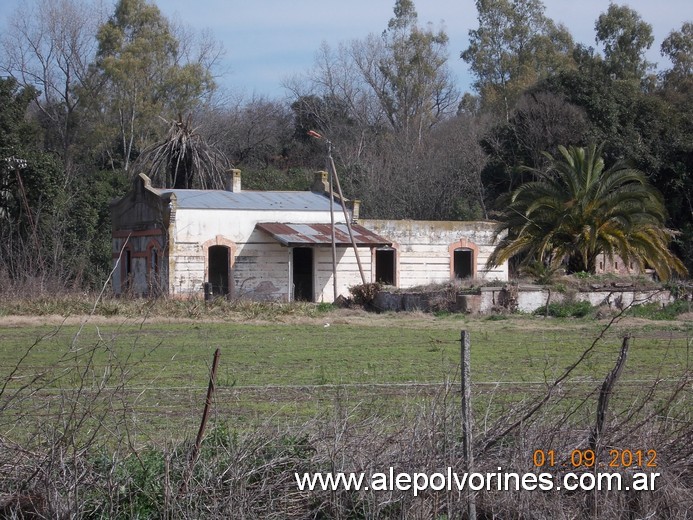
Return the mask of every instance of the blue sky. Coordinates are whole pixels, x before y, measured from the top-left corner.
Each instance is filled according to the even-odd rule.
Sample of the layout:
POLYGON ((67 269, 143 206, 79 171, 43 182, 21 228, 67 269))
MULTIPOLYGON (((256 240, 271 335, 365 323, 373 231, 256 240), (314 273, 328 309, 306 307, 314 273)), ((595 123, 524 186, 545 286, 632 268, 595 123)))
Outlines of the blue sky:
MULTIPOLYGON (((158 0, 156 4, 168 18, 175 18, 194 29, 208 29, 223 45, 225 52, 222 66, 225 72, 218 82, 227 89, 249 96, 255 94, 276 98, 285 95, 281 85, 283 79, 310 69, 322 41, 336 47, 339 43, 362 38, 371 33, 381 34, 393 14, 394 0, 158 0)), ((458 56, 468 46, 468 31, 477 26, 474 0, 415 0, 420 23, 431 22, 435 28, 443 27, 449 36, 450 68, 462 91, 469 90, 472 79, 467 66, 458 56)), ((617 4, 626 4, 639 12, 642 18, 653 26, 655 42, 648 55, 649 61, 660 62, 660 68, 668 67, 659 54, 659 45, 671 30, 680 28, 683 21, 693 21, 693 3, 688 0, 628 0, 617 4)), ((594 46, 594 22, 609 6, 608 0, 544 0, 547 15, 555 21, 564 23, 578 42, 594 46)), ((0 30, 4 29, 8 17, 22 0, 0 0, 0 30)), ((106 5, 116 3, 105 0, 106 5)))

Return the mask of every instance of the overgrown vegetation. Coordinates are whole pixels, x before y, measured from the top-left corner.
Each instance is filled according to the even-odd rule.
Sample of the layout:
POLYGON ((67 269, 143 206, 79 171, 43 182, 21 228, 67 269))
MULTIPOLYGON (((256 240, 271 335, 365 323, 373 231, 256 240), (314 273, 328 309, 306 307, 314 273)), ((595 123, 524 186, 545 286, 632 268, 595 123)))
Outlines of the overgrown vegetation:
POLYGON ((187 299, 166 298, 150 299, 106 296, 98 298, 98 303, 93 304, 98 295, 86 293, 81 294, 67 293, 52 295, 41 295, 34 298, 26 298, 20 295, 6 294, 0 305, 0 315, 45 316, 80 316, 92 314, 100 316, 131 318, 162 317, 186 319, 195 318, 219 319, 234 317, 240 319, 292 317, 313 317, 328 312, 334 307, 330 304, 316 304, 304 302, 294 302, 288 303, 255 301, 244 299, 229 300, 224 298, 218 298, 207 301, 193 298, 187 299))
POLYGON ((382 289, 382 284, 376 282, 363 284, 350 287, 349 290, 352 295, 354 301, 357 305, 368 306, 372 304, 376 296, 382 289))
POLYGON ((535 315, 547 315, 552 317, 563 318, 569 317, 578 318, 582 318, 589 315, 593 309, 592 305, 587 301, 569 301, 567 302, 554 302, 550 303, 546 306, 538 308, 534 312, 535 315))
MULTIPOLYGON (((415 314, 365 317, 348 309, 310 319, 303 324, 278 324, 271 313, 254 325, 197 320, 178 325, 147 319, 85 322, 81 325, 0 327, 3 363, 0 372, 0 509, 5 516, 33 514, 53 518, 359 518, 462 517, 467 504, 457 491, 430 491, 415 497, 411 491, 299 491, 293 474, 318 471, 405 472, 463 471, 459 408, 459 320, 415 314), (223 350, 210 427, 196 461, 190 458, 192 442, 203 404, 210 353, 219 344, 223 350), (187 391, 181 372, 196 367, 187 391), (308 373, 317 362, 327 369, 313 376, 308 373), (333 326, 322 326, 327 315, 333 326)), ((594 422, 598 388, 613 364, 621 335, 630 333, 634 345, 612 399, 601 445, 614 449, 656 449, 659 478, 655 492, 479 491, 477 511, 488 517, 570 517, 592 503, 598 518, 677 518, 684 514, 691 499, 691 411, 688 405, 691 368, 686 361, 691 329, 681 322, 679 331, 616 322, 606 330, 591 320, 577 320, 552 327, 551 322, 507 317, 500 322, 465 320, 472 337, 475 472, 532 472, 535 449, 553 450, 563 458, 584 447, 594 422)), ((634 468, 611 468, 626 475, 634 468)), ((563 469, 541 468, 559 476, 563 469)), ((599 453, 608 462, 608 450, 599 453)))
POLYGON ((675 320, 682 314, 692 312, 693 308, 691 301, 678 300, 668 305, 662 306, 661 304, 651 303, 635 306, 629 309, 628 313, 630 316, 650 319, 655 320, 675 320))

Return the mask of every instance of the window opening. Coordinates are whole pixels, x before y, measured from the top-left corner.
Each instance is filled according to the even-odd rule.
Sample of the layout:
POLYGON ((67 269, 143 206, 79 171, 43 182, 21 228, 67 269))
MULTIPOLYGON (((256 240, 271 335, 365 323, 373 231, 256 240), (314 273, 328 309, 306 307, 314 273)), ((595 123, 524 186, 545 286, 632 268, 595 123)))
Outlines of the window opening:
POLYGON ((459 248, 454 251, 453 265, 455 278, 469 278, 473 276, 473 250, 466 248, 459 248))

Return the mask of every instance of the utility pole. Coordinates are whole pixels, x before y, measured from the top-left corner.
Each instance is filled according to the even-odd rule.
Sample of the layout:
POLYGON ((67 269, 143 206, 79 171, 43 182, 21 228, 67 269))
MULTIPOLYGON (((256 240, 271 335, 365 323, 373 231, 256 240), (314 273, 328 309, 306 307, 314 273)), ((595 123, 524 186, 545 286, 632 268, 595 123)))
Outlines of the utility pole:
MULTIPOLYGON (((353 231, 351 225, 351 219, 348 213, 334 162, 331 154, 332 142, 316 132, 311 130, 307 134, 315 138, 325 140, 328 145, 328 161, 331 172, 331 179, 334 179, 335 185, 336 185, 346 223, 346 225, 354 252, 362 281, 364 285, 367 283, 361 262, 357 246, 353 235, 353 231)), ((332 203, 333 195, 332 190, 331 188, 330 198, 332 203)), ((332 235, 334 241, 334 224, 333 222, 332 235)), ((336 264, 336 257, 335 259, 335 266, 336 264)))
POLYGON ((332 257, 333 279, 333 301, 336 301, 338 296, 337 269, 336 239, 335 234, 334 198, 334 191, 332 170, 329 171, 329 201, 331 224, 331 251, 332 257))

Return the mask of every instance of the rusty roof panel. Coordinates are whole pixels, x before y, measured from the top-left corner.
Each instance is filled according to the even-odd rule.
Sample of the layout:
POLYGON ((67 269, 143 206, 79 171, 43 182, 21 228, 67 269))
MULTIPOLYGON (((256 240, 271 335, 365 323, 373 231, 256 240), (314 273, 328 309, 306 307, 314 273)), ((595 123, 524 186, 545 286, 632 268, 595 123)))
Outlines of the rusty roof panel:
MULTIPOLYGON (((324 224, 320 223, 310 224, 270 223, 257 223, 256 228, 266 232, 283 245, 288 246, 331 246, 331 224, 324 224)), ((351 224, 352 231, 356 244, 362 246, 390 246, 392 242, 383 237, 378 235, 366 228, 357 224, 351 224)), ((339 247, 347 247, 351 245, 347 225, 343 223, 335 223, 335 244, 339 247)))

